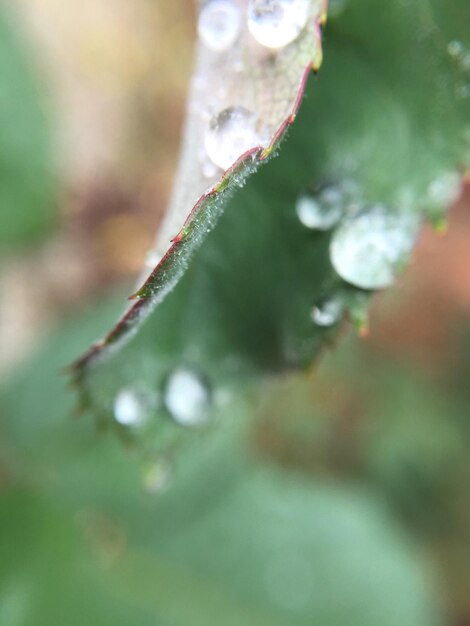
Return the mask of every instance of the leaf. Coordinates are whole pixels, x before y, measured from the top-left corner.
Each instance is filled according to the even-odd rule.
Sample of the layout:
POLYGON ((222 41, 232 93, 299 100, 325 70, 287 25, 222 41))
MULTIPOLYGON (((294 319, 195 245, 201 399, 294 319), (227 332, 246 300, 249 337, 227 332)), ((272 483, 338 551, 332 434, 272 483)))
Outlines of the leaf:
MULTIPOLYGON (((322 61, 321 36, 320 28, 326 21, 327 0, 301 0, 300 4, 308 7, 306 22, 299 35, 290 45, 275 50, 256 44, 246 25, 247 0, 240 0, 235 11, 239 13, 241 28, 238 38, 227 51, 213 50, 201 41, 197 51, 197 65, 191 87, 181 158, 174 186, 174 193, 154 249, 148 254, 151 261, 156 257, 161 259, 141 288, 131 297, 138 300, 104 339, 96 344, 79 360, 78 368, 84 367, 110 345, 128 338, 134 330, 173 289, 185 271, 192 255, 215 225, 227 201, 237 188, 243 186, 248 176, 273 155, 290 125, 294 122, 308 75, 312 71, 318 71, 322 61), (224 126, 218 119, 235 110, 246 128, 233 140, 237 150, 229 150, 230 142, 225 140, 224 145, 228 153, 221 156, 222 150, 215 146, 213 160, 209 160, 203 148, 207 142, 207 132, 213 125, 216 130, 224 126), (205 167, 207 160, 214 169, 213 173, 206 174, 205 167), (173 244, 168 248, 170 237, 173 244)), ((201 19, 206 8, 201 1, 201 19)))
POLYGON ((192 446, 172 465, 168 487, 157 494, 143 493, 143 463, 130 447, 127 452, 111 437, 96 437, 85 422, 64 419, 71 402, 56 373, 57 364, 75 350, 91 327, 98 329, 107 313, 92 314, 60 331, 1 394, 3 487, 0 509, 0 585, 2 589, 1 626, 12 626, 16 623, 53 626, 61 624, 100 626, 107 623, 144 625, 200 626, 215 623, 254 626, 320 623, 333 626, 431 626, 441 621, 418 557, 379 496, 366 485, 305 477, 272 467, 246 451, 247 420, 230 419, 192 446))
POLYGON ((34 72, 31 51, 27 50, 17 31, 17 27, 9 13, 11 8, 5 6, 0 9, 0 216, 0 250, 34 242, 51 228, 54 220, 55 177, 53 171, 53 164, 50 126, 45 109, 38 78, 34 72))
MULTIPOLYGON (((369 292, 349 286, 335 273, 330 260, 330 242, 336 231, 313 231, 302 226, 293 209, 300 191, 327 183, 353 186, 354 204, 361 209, 379 204, 392 225, 405 218, 403 229, 407 238, 411 236, 405 221, 440 216, 458 189, 457 166, 464 167, 466 140, 464 136, 466 102, 457 88, 463 74, 446 50, 468 10, 465 3, 457 2, 447 11, 440 2, 419 2, 410 7, 393 0, 377 14, 371 0, 349 2, 327 31, 326 62, 317 83, 309 82, 303 105, 278 158, 265 165, 228 202, 216 229, 209 233, 178 286, 139 329, 136 322, 147 301, 141 298, 106 340, 112 341, 132 330, 132 339, 125 345, 115 344, 95 359, 103 344, 77 364, 75 374, 84 404, 112 424, 114 404, 120 389, 137 389, 153 396, 152 418, 140 437, 148 446, 171 447, 171 442, 185 437, 188 431, 173 422, 161 401, 167 376, 177 367, 187 367, 207 381, 213 400, 212 421, 227 414, 228 408, 219 402, 220 396, 243 393, 263 375, 309 365, 336 334, 338 323, 326 328, 311 323, 310 308, 325 297, 339 297, 357 323, 362 323, 369 292)), ((337 232, 348 226, 353 217, 344 219, 337 232)))

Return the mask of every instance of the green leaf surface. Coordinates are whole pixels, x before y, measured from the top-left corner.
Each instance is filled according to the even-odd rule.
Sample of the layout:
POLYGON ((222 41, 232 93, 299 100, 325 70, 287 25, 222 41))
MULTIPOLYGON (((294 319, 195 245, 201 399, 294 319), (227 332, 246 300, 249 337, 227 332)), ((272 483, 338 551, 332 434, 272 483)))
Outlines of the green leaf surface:
MULTIPOLYGON (((264 165, 229 201, 215 229, 208 233, 178 286, 159 305, 145 323, 139 325, 144 309, 153 306, 151 283, 140 292, 140 299, 107 339, 78 363, 75 372, 84 403, 107 421, 112 421, 114 401, 120 389, 138 387, 147 392, 161 391, 171 369, 183 366, 201 374, 214 392, 213 417, 224 412, 214 399, 218 390, 236 395, 263 375, 296 367, 307 367, 336 334, 338 323, 326 329, 311 323, 311 306, 325 297, 340 296, 352 318, 360 322, 369 293, 345 284, 334 271, 330 259, 330 243, 335 231, 318 232, 308 229, 299 222, 294 208, 299 192, 325 184, 348 185, 354 189, 353 215, 342 220, 345 227, 357 212, 379 204, 392 220, 401 216, 414 220, 442 218, 446 206, 458 190, 455 183, 465 165, 468 136, 464 133, 468 103, 458 86, 469 77, 448 51, 449 43, 462 35, 461 24, 468 13, 467 3, 459 1, 444 9, 442 1, 414 3, 411 7, 395 0, 377 10, 372 0, 349 2, 327 27, 325 38, 325 64, 316 82, 310 81, 298 116, 277 158, 264 165)), ((142 438, 163 448, 186 435, 172 423, 165 409, 156 401, 151 425, 142 438)), ((167 281, 164 263, 151 279, 167 281)), ((180 262, 186 268, 187 260, 182 246, 180 262)), ((206 217, 201 213, 199 229, 204 226, 206 217)))
POLYGON ((132 447, 126 451, 114 438, 95 436, 87 421, 65 419, 71 403, 56 369, 91 329, 98 329, 107 313, 92 314, 58 334, 0 394, 2 484, 0 504, 0 619, 3 626, 59 626, 63 624, 99 626, 110 624, 197 626, 212 624, 259 626, 321 623, 327 626, 432 626, 441 622, 418 557, 382 499, 365 484, 343 483, 324 478, 308 479, 293 472, 282 471, 247 452, 247 422, 235 416, 189 446, 172 466, 168 485, 157 494, 146 493, 142 487, 145 465, 132 447))
POLYGON ((25 44, 9 7, 3 5, 0 9, 0 251, 34 242, 50 229, 54 221, 55 205, 55 186, 50 124, 44 106, 41 82, 33 62, 33 52, 25 44))

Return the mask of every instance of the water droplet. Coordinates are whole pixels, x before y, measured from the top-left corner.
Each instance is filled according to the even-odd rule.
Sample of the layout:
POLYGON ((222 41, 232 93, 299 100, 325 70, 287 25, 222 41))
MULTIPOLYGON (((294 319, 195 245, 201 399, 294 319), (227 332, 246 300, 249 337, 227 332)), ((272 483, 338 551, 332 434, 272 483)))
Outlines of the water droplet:
POLYGON ((464 47, 462 42, 458 40, 453 40, 447 44, 447 51, 449 55, 455 58, 460 56, 463 53, 464 47))
POLYGON ((386 287, 392 284, 396 275, 406 261, 412 249, 418 226, 417 220, 411 215, 402 213, 392 213, 382 206, 378 205, 344 221, 334 233, 330 246, 330 257, 334 268, 341 277, 348 282, 363 289, 377 289, 386 287))
POLYGON ((160 460, 148 466, 144 472, 143 481, 143 485, 146 492, 152 494, 160 493, 168 487, 171 473, 169 465, 165 462, 160 460))
POLYGON ((198 22, 198 32, 200 37, 203 42, 209 49, 220 52, 229 49, 235 42, 239 36, 241 24, 241 17, 239 7, 231 0, 212 0, 205 4, 201 11, 198 22))
POLYGON ((432 207, 436 207, 446 209, 458 199, 461 189, 461 180, 460 175, 456 172, 448 172, 431 182, 428 188, 428 200, 432 207))
POLYGON ((180 368, 173 371, 166 382, 164 393, 164 403, 168 411, 174 420, 181 425, 186 426, 196 426, 203 423, 207 420, 211 402, 211 395, 208 386, 202 377, 197 373, 189 369, 180 368))
POLYGON ((333 325, 340 321, 343 313, 344 305, 341 299, 337 297, 333 297, 331 298, 327 298, 319 302, 313 307, 311 315, 314 322, 319 326, 324 327, 328 327, 333 325))
POLYGON ((308 18, 310 7, 310 0, 250 0, 248 7, 248 28, 257 42, 266 47, 274 49, 283 47, 290 43, 298 37, 305 26, 308 18))
POLYGON ((229 168, 242 154, 262 143, 256 129, 257 116, 243 107, 236 106, 225 109, 210 121, 205 137, 205 146, 207 154, 213 163, 225 170, 229 168))
POLYGON ((297 199, 296 206, 296 210, 298 217, 302 224, 308 228, 320 230, 328 230, 338 223, 343 214, 345 204, 345 200, 343 192, 339 187, 333 186, 329 186, 322 189, 317 195, 307 194, 303 194, 297 199))
POLYGON ((114 416, 116 421, 123 426, 137 427, 143 425, 148 419, 149 400, 143 391, 130 388, 124 388, 117 393, 114 404, 114 416))
POLYGON ((154 269, 158 264, 162 257, 161 256, 158 252, 154 250, 150 250, 146 256, 145 262, 145 266, 150 269, 154 269))

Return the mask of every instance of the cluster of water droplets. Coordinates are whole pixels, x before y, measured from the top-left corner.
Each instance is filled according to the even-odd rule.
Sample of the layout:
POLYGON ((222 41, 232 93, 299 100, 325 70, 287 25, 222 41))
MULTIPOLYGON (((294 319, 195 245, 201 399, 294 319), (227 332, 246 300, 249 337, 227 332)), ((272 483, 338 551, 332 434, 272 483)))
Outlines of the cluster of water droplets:
POLYGON ((251 34, 258 43, 268 48, 275 49, 283 47, 289 44, 297 38, 305 27, 310 12, 310 0, 249 0, 248 9, 248 28, 251 34))
MULTIPOLYGON (((284 47, 292 42, 301 34, 307 22, 311 8, 311 0, 249 0, 246 15, 247 28, 254 40, 262 46, 271 49, 276 49, 284 47)), ((242 28, 242 16, 239 4, 233 0, 207 0, 200 11, 198 22, 198 33, 204 45, 212 51, 223 52, 230 50, 239 38, 242 28)))
MULTIPOLYGON (((244 16, 240 4, 234 0, 207 0, 203 5, 199 14, 198 27, 199 36, 205 48, 215 54, 224 54, 224 59, 233 58, 232 69, 238 72, 244 65, 237 55, 237 43, 242 35, 242 30, 263 49, 275 50, 285 47, 296 39, 305 28, 312 6, 311 0, 249 0, 244 16)), ((200 156, 201 172, 204 178, 213 179, 219 174, 218 167, 225 171, 234 164, 243 154, 256 147, 269 145, 273 129, 263 128, 257 113, 236 102, 230 103, 216 90, 215 99, 221 102, 220 110, 208 120, 203 120, 206 126, 204 141, 205 155, 200 156)))
MULTIPOLYGON (((299 221, 307 228, 322 231, 333 230, 330 242, 330 260, 336 272, 343 280, 359 288, 370 290, 383 288, 391 285, 408 258, 417 234, 419 223, 410 210, 393 210, 382 205, 366 206, 361 197, 360 188, 352 181, 345 181, 340 184, 331 184, 321 187, 315 192, 304 192, 297 199, 295 208, 299 221)), ((343 310, 341 300, 332 298, 316 305, 312 312, 312 318, 318 326, 327 326, 334 324, 341 318, 343 310)), ((447 198, 455 193, 455 178, 435 181, 432 193, 442 199, 447 198)))
MULTIPOLYGON (((220 391, 214 392, 205 376, 195 369, 187 367, 176 367, 164 378, 157 391, 138 386, 122 387, 115 396, 113 407, 114 419, 119 426, 132 433, 143 432, 148 433, 152 423, 170 418, 178 427, 191 428, 201 427, 209 421, 214 405, 223 405, 227 400, 226 394, 220 391)), ((142 470, 141 478, 143 490, 149 494, 159 494, 168 488, 172 475, 172 469, 167 457, 157 456, 150 462, 146 462, 142 470)))
POLYGON ((209 418, 213 398, 209 385, 203 375, 193 369, 180 367, 172 370, 164 380, 161 392, 153 392, 137 387, 125 387, 119 390, 114 399, 113 413, 115 421, 120 425, 127 428, 138 429, 147 425, 152 417, 156 415, 158 409, 163 405, 167 413, 176 424, 187 427, 196 427, 206 422, 209 418))

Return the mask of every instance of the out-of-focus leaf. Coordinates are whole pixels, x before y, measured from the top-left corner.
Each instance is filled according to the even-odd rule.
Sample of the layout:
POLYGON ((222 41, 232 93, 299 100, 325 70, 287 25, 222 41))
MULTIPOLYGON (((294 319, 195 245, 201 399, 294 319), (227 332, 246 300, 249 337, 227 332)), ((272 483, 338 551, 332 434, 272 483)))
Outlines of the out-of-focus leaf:
POLYGON ((49 229, 53 223, 55 210, 53 165, 50 124, 43 103, 40 81, 35 71, 32 52, 23 42, 9 7, 2 5, 0 9, 0 250, 35 241, 49 229))
POLYGON ((0 604, 0 623, 4 626, 59 626, 63 624, 79 626, 85 623, 95 626, 103 626, 108 624, 149 626, 154 623, 150 612, 138 606, 136 602, 122 598, 116 603, 115 591, 106 579, 104 566, 88 550, 83 536, 78 532, 76 520, 70 513, 42 495, 22 489, 1 496, 0 505, 0 584, 2 600, 0 604))
POLYGON ((158 494, 145 493, 145 465, 132 448, 126 452, 115 439, 91 434, 88 422, 64 419, 70 403, 55 369, 90 329, 103 323, 98 316, 90 316, 81 324, 61 332, 1 394, 2 463, 6 485, 0 500, 0 583, 4 600, 0 608, 2 626, 29 625, 119 624, 189 626, 217 624, 257 626, 322 623, 328 626, 429 626, 441 622, 418 558, 379 497, 365 486, 341 485, 336 481, 307 479, 263 463, 246 451, 246 420, 231 418, 192 445, 171 465, 168 482, 158 494))

